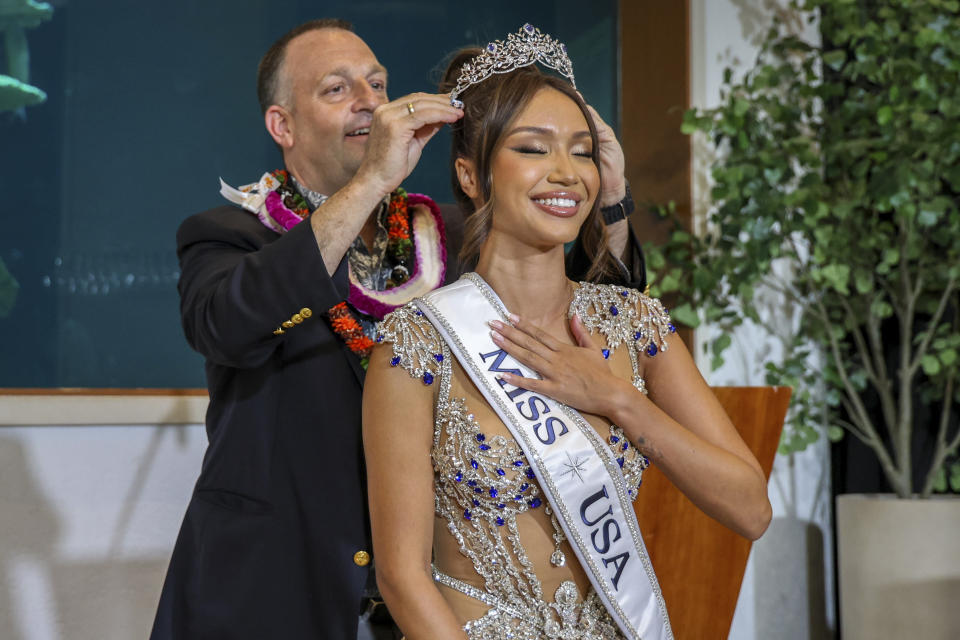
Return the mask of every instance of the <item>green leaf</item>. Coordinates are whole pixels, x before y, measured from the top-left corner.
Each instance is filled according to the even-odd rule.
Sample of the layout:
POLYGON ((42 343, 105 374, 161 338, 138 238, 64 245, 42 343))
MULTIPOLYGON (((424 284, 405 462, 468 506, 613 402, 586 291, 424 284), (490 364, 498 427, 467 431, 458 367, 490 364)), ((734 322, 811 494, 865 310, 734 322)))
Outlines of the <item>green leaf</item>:
POLYGON ((655 271, 662 269, 665 265, 665 259, 663 253, 659 248, 648 243, 645 244, 643 250, 648 267, 655 271))
POLYGON ((922 208, 917 219, 919 224, 924 227, 930 227, 936 224, 940 215, 937 211, 927 208, 922 208))
POLYGON ((873 289, 873 280, 871 274, 868 272, 858 270, 855 275, 855 284, 857 292, 865 295, 873 289))
POLYGON ((948 367, 952 366, 958 359, 958 352, 954 349, 947 349, 940 352, 939 355, 940 362, 945 366, 948 367))
POLYGON ((849 265, 843 264, 833 264, 825 266, 821 271, 823 276, 831 286, 839 292, 845 295, 849 294, 848 283, 850 276, 850 269, 849 265))
POLYGON ((889 105, 885 105, 877 111, 877 122, 882 126, 887 124, 891 121, 893 116, 893 110, 889 105))
POLYGON ((823 62, 835 71, 839 71, 842 67, 846 60, 847 55, 845 50, 839 49, 823 54, 823 62))
POLYGON ((921 365, 925 373, 929 376, 933 376, 940 372, 941 368, 940 362, 938 358, 931 354, 925 354, 921 359, 921 365))
POLYGON ((834 425, 830 425, 827 430, 827 436, 829 441, 833 443, 838 442, 843 439, 844 435, 844 431, 841 427, 834 425))
POLYGON ((939 493, 945 492, 947 489, 947 477, 945 469, 942 467, 936 471, 932 485, 933 491, 939 493))
POLYGON ((711 347, 714 354, 718 356, 722 354, 732 343, 732 339, 730 335, 725 333, 714 340, 711 347))
POLYGON ((698 315, 688 303, 684 303, 671 310, 671 316, 674 320, 692 328, 696 328, 700 324, 698 315))
POLYGON ((949 484, 952 491, 956 493, 960 493, 960 462, 954 462, 950 468, 949 484))

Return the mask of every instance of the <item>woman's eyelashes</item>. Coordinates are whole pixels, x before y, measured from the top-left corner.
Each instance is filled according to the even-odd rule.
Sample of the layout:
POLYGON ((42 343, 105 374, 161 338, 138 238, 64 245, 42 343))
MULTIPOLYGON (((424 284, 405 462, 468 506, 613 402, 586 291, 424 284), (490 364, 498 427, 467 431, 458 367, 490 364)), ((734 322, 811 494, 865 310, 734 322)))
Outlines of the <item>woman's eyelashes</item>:
POLYGON ((526 146, 522 145, 520 146, 513 147, 513 150, 519 153, 526 154, 534 154, 545 155, 548 151, 544 148, 532 146, 526 146))
MULTIPOLYGON (((525 154, 530 154, 545 155, 549 153, 548 149, 541 147, 520 145, 522 146, 511 147, 513 151, 520 153, 525 154)), ((570 151, 571 155, 588 158, 592 158, 592 150, 585 148, 578 148, 570 151)))

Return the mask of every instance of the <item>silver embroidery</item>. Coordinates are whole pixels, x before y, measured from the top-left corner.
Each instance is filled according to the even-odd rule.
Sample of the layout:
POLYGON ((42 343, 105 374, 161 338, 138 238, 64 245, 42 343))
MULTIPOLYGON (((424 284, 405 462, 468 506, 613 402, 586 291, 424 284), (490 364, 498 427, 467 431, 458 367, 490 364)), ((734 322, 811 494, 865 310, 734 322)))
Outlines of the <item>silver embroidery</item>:
POLYGON ((669 347, 666 336, 676 331, 670 317, 659 300, 642 294, 633 289, 582 282, 577 290, 568 313, 568 318, 577 313, 591 334, 598 330, 606 339, 609 350, 617 349, 621 344, 634 345, 628 350, 634 372, 633 385, 646 394, 645 382, 638 374, 638 353, 652 357, 661 351, 666 352, 669 347))
MULTIPOLYGON (((382 341, 392 343, 394 360, 414 377, 423 379, 424 374, 439 375, 440 387, 435 410, 434 443, 431 455, 434 469, 435 509, 464 556, 469 558, 484 587, 480 589, 434 569, 435 580, 491 607, 482 618, 466 622, 464 628, 471 640, 532 640, 546 637, 561 640, 616 639, 623 637, 592 587, 582 601, 573 581, 563 581, 548 603, 535 567, 528 557, 517 526, 517 518, 531 509, 543 508, 550 517, 556 547, 550 561, 557 567, 566 563, 559 546, 565 538, 556 516, 551 512, 522 449, 513 438, 497 434, 487 435, 462 398, 450 398, 452 371, 450 350, 428 320, 411 303, 389 314, 380 326, 382 341)), ((589 331, 600 330, 611 350, 628 344, 635 386, 646 393, 636 353, 651 343, 666 351, 665 331, 669 331, 669 318, 656 301, 633 292, 623 297, 621 288, 580 283, 569 313, 579 313, 589 331), (634 334, 642 329, 648 340, 634 340, 634 334), (619 313, 613 316, 608 308, 616 303, 619 313)), ((636 499, 643 472, 650 462, 629 442, 620 428, 611 424, 605 441, 589 426, 597 445, 608 447, 624 478, 625 503, 636 499)), ((569 473, 575 473, 581 461, 571 460, 569 473)), ((479 290, 489 299, 484 283, 479 290)))

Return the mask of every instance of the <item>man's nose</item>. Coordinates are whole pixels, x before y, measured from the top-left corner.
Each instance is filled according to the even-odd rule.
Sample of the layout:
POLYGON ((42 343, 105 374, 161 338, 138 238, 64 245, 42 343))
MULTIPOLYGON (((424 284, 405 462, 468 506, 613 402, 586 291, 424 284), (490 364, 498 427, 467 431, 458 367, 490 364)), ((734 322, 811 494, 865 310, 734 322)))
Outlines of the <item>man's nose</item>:
POLYGON ((386 101, 385 97, 368 83, 364 82, 360 82, 355 85, 354 111, 373 110, 378 106, 386 101))

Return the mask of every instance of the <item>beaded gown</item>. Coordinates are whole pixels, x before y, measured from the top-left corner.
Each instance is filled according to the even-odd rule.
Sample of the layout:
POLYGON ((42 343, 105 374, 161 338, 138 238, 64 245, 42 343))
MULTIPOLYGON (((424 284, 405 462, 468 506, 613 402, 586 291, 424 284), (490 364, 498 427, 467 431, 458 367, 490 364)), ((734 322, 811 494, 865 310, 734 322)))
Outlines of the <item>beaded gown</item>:
MULTIPOLYGON (((435 386, 434 428, 431 458, 434 472, 435 520, 433 545, 435 581, 471 640, 616 639, 624 638, 595 593, 563 533, 520 446, 451 354, 448 345, 412 302, 388 315, 380 326, 380 340, 394 349, 390 365, 402 367, 412 376, 435 386)), ((646 394, 640 360, 667 350, 666 335, 675 330, 660 301, 622 287, 579 283, 568 313, 577 313, 609 360, 614 372, 629 378, 637 389, 646 394)), ((626 439, 621 429, 602 417, 584 414, 589 423, 603 436, 618 460, 627 492, 635 501, 648 460, 626 439)))

